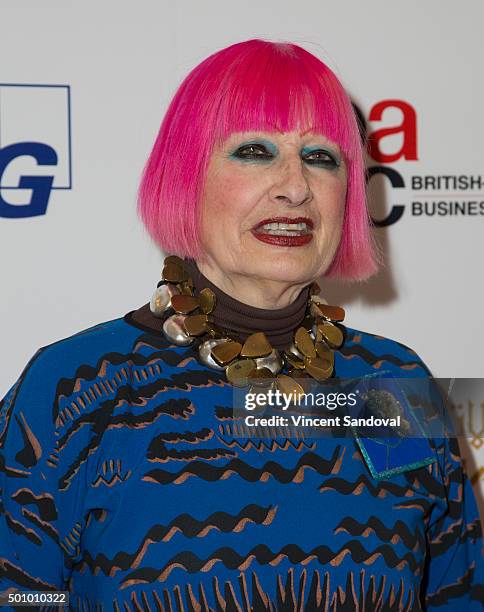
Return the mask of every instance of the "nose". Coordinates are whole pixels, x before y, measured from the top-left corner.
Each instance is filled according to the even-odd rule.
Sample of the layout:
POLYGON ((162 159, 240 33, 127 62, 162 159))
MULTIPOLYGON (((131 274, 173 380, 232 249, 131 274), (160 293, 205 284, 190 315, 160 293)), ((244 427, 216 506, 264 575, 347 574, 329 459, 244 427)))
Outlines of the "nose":
POLYGON ((273 201, 280 203, 284 203, 293 206, 298 206, 311 200, 313 196, 307 178, 305 174, 302 160, 298 156, 293 159, 287 160, 283 167, 279 168, 275 179, 270 191, 270 196, 273 201))

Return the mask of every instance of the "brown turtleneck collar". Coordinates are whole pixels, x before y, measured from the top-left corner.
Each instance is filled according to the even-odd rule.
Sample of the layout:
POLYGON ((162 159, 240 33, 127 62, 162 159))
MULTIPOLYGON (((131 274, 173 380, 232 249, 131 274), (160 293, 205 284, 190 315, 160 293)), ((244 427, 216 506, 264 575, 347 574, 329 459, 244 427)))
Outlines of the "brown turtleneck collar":
MULTIPOLYGON (((302 289, 295 301, 283 308, 277 309, 264 309, 245 304, 230 296, 215 285, 200 272, 194 260, 185 259, 185 263, 191 277, 197 294, 202 288, 209 287, 216 295, 216 304, 212 314, 216 326, 238 333, 243 342, 253 332, 264 332, 272 346, 278 349, 286 348, 293 341, 293 332, 301 323, 305 315, 307 301, 309 297, 310 284, 302 289)), ((161 333, 163 320, 152 315, 148 303, 130 314, 135 322, 161 333)))

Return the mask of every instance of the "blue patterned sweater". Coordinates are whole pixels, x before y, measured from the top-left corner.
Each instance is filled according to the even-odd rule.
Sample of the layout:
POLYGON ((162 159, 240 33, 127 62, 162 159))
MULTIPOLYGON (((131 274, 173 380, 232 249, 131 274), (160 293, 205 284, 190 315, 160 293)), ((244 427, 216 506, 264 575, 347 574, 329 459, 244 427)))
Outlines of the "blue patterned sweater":
MULTIPOLYGON (((241 610, 314 611, 481 610, 483 594, 480 520, 470 484, 463 471, 455 439, 428 442, 434 461, 417 465, 402 455, 402 469, 388 478, 373 478, 363 454, 353 438, 245 440, 235 435, 231 415, 233 389, 223 373, 202 365, 193 347, 174 346, 158 333, 135 322, 131 314, 106 322, 38 350, 0 404, 0 591, 69 590, 71 610, 162 610, 167 611, 241 610)), ((346 342, 334 359, 338 377, 357 377, 385 370, 399 377, 428 376, 427 368, 413 351, 394 341, 346 327, 346 342)))

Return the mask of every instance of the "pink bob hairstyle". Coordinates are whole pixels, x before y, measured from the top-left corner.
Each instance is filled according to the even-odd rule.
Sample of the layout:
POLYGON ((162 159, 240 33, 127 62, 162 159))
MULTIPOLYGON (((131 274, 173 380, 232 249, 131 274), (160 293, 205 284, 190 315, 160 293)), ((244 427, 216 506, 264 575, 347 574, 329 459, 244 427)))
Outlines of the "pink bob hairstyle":
POLYGON ((339 145, 347 165, 348 175, 346 202, 341 241, 325 276, 349 280, 364 280, 377 271, 376 249, 370 230, 370 220, 366 205, 365 172, 361 139, 355 113, 348 95, 335 75, 321 60, 297 45, 253 39, 231 45, 206 58, 189 73, 176 92, 165 115, 151 153, 144 168, 138 192, 138 213, 152 239, 167 253, 203 260, 203 247, 200 234, 200 202, 203 195, 206 172, 213 149, 234 132, 255 131, 289 131, 312 128, 339 145))

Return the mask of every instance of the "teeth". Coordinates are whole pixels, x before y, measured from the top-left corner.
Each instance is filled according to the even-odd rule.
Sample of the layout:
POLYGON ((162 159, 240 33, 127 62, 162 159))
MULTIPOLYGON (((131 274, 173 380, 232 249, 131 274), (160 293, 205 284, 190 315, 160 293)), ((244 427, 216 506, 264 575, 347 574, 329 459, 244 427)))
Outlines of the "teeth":
POLYGON ((290 236, 301 235, 305 232, 298 231, 280 230, 267 230, 266 233, 271 235, 278 236, 290 236))
POLYGON ((305 233, 309 231, 309 225, 303 222, 301 223, 271 223, 265 224, 261 227, 259 231, 263 230, 272 235, 289 236, 294 235, 294 233, 305 233))

